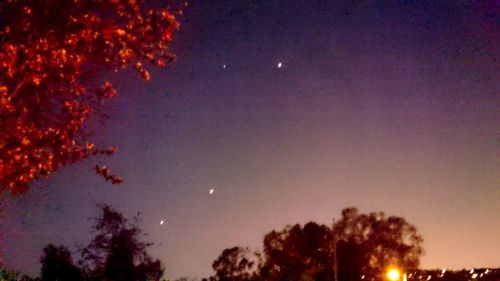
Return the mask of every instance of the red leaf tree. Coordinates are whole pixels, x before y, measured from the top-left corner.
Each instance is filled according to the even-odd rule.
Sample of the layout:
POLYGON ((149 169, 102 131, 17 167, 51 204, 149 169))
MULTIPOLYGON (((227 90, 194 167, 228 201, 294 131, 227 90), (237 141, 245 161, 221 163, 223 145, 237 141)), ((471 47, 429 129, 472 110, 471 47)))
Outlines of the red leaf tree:
MULTIPOLYGON (((139 74, 142 79, 149 80, 151 76, 144 66, 148 63, 162 67, 174 59, 168 48, 173 32, 180 26, 175 17, 181 11, 172 5, 164 8, 149 7, 141 0, 5 0, 0 3, 0 193, 7 190, 16 193, 25 191, 32 182, 47 176, 62 166, 99 154, 113 154, 114 148, 100 147, 89 141, 85 126, 87 120, 100 112, 104 101, 117 95, 111 82, 99 79, 104 71, 115 71, 132 66, 139 74)), ((118 184, 122 179, 108 174, 107 168, 97 167, 96 171, 101 174, 106 173, 105 178, 118 184)))

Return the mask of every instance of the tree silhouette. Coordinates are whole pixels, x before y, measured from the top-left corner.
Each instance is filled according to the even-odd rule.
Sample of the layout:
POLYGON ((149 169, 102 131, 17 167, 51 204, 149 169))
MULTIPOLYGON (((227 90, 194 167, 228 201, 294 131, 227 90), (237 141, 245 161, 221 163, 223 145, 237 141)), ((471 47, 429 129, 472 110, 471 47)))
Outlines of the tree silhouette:
POLYGON ((352 239, 347 240, 342 240, 337 243, 337 248, 336 252, 338 256, 338 281, 361 281, 363 274, 363 265, 367 264, 367 259, 364 253, 363 245, 357 243, 352 239))
MULTIPOLYGON (((254 280, 278 281, 299 280, 297 281, 315 280, 330 281, 335 279, 335 270, 337 266, 337 274, 338 281, 349 281, 372 280, 380 279, 381 275, 389 265, 397 266, 408 272, 417 268, 419 263, 419 257, 423 253, 422 240, 415 227, 407 222, 404 218, 392 216, 388 217, 381 213, 360 214, 357 209, 352 207, 342 210, 342 219, 338 221, 331 227, 310 222, 303 226, 299 224, 286 226, 282 231, 272 231, 265 235, 264 240, 263 257, 259 260, 258 275, 253 275, 254 280)), ((235 247, 223 251, 222 255, 214 262, 213 267, 216 272, 216 280, 226 280, 227 277, 238 276, 241 269, 246 269, 246 261, 245 248, 235 247)))
POLYGON ((55 280, 64 281, 77 281, 82 280, 81 272, 73 263, 69 250, 63 246, 57 247, 51 244, 49 244, 44 248, 42 257, 41 257, 40 261, 42 265, 41 272, 41 279, 44 281, 51 281, 55 280))
MULTIPOLYGON (((168 49, 173 32, 178 26, 172 7, 162 8, 147 8, 143 0, 132 1, 120 0, 10 0, 0 1, 0 192, 7 190, 15 193, 25 191, 30 183, 46 176, 65 165, 98 154, 113 154, 114 148, 100 147, 89 141, 88 136, 92 125, 88 119, 103 110, 102 103, 116 94, 113 84, 101 78, 104 71, 115 71, 132 66, 147 81, 151 76, 144 66, 148 62, 158 66, 164 66, 174 58, 168 49)), ((114 183, 119 183, 122 179, 109 173, 108 169, 97 166, 96 171, 114 183)))
POLYGON ((27 275, 19 273, 21 272, 12 271, 4 269, 0 269, 0 280, 3 281, 40 281, 40 278, 32 278, 29 276, 27 275))
POLYGON ((261 275, 264 280, 331 280, 333 277, 333 253, 331 249, 333 238, 330 229, 324 225, 319 225, 313 222, 309 222, 304 226, 297 224, 293 226, 288 226, 280 232, 272 231, 264 236, 264 256, 265 260, 262 268, 261 275))
POLYGON ((215 280, 224 281, 249 281, 256 280, 257 276, 257 265, 258 256, 252 257, 249 248, 234 247, 223 250, 218 259, 213 262, 212 266, 216 274, 214 278, 215 280))
POLYGON ((363 257, 356 258, 364 264, 362 270, 363 274, 372 279, 376 279, 385 271, 387 267, 392 265, 400 268, 407 272, 418 268, 419 263, 419 259, 423 251, 422 243, 423 239, 417 232, 416 227, 408 223, 404 218, 393 216, 387 217, 383 212, 374 212, 367 214, 359 214, 358 209, 350 207, 343 210, 341 220, 336 223, 332 229, 337 241, 343 240, 356 243, 358 248, 362 251, 363 257))
POLYGON ((94 238, 87 247, 82 250, 82 264, 90 280, 125 281, 148 280, 160 280, 164 272, 163 266, 159 260, 153 260, 145 250, 153 244, 140 241, 139 238, 141 231, 137 226, 137 217, 134 218, 134 223, 130 223, 119 213, 106 205, 100 205, 101 216, 95 219, 95 224, 91 233, 94 234, 94 238))

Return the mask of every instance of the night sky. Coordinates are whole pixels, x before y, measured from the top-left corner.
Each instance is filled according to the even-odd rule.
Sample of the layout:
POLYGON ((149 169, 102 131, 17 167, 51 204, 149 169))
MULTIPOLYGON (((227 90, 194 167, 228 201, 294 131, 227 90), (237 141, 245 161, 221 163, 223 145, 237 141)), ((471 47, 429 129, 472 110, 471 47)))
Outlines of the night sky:
POLYGON ((425 254, 421 260, 421 268, 465 268, 500 265, 500 168, 499 19, 500 5, 498 1, 329 1, 262 0, 193 1, 181 20, 182 26, 171 46, 178 58, 170 67, 152 72, 152 81, 144 82, 129 70, 113 78, 120 95, 108 105, 109 120, 103 125, 95 124, 94 140, 103 145, 117 144, 118 152, 110 158, 96 158, 62 169, 21 197, 5 199, 5 261, 7 267, 38 275, 42 250, 47 243, 63 244, 74 250, 89 243, 91 222, 87 219, 98 214, 95 203, 106 202, 129 217, 141 212, 142 226, 153 246, 150 253, 164 262, 168 277, 207 277, 211 272, 211 264, 224 248, 239 245, 259 249, 264 233, 281 229, 287 224, 314 221, 330 225, 344 207, 355 206, 362 212, 380 211, 404 217, 418 228, 424 239, 425 254), (103 164, 126 179, 122 185, 111 185, 95 174, 91 167, 96 163, 103 164))

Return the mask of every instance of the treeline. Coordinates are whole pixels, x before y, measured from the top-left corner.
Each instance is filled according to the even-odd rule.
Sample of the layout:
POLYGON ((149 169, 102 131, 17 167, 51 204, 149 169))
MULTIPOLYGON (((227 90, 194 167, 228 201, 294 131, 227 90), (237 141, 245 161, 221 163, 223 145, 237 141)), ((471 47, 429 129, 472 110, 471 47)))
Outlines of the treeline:
MULTIPOLYGON (((262 251, 251 251, 248 247, 238 246, 225 249, 212 263, 213 275, 201 281, 335 281, 360 281, 387 280, 385 274, 388 268, 397 268, 403 273, 407 273, 407 280, 424 281, 434 280, 445 281, 494 281, 499 280, 499 271, 494 269, 479 269, 468 271, 428 271, 418 270, 420 257, 423 253, 422 238, 418 233, 416 228, 402 217, 388 216, 381 212, 362 214, 354 207, 343 209, 340 220, 329 226, 312 222, 287 226, 283 229, 270 231, 264 236, 262 251)), ((99 205, 101 215, 96 217, 91 232, 93 239, 86 247, 78 251, 80 257, 78 261, 74 261, 71 253, 65 246, 48 244, 44 249, 40 259, 41 267, 40 277, 34 278, 5 270, 0 271, 0 281, 96 281, 100 280, 115 281, 152 281, 169 280, 164 277, 164 267, 160 261, 151 257, 146 251, 153 243, 143 242, 137 216, 131 221, 107 205, 99 205)), ((195 279, 181 278, 176 281, 197 280, 195 279)))
POLYGON ((79 250, 80 258, 76 263, 73 259, 71 253, 66 246, 50 244, 46 246, 40 259, 41 267, 41 275, 37 279, 15 272, 11 272, 6 270, 0 271, 0 281, 100 281, 104 280, 111 281, 136 281, 140 280, 157 281, 162 280, 164 273, 164 267, 160 261, 151 257, 146 250, 153 244, 141 241, 141 230, 138 226, 139 216, 135 216, 131 222, 118 212, 107 205, 99 205, 100 211, 100 216, 95 218, 92 230, 93 238, 85 248, 79 250))
MULTIPOLYGON (((262 252, 253 252, 247 247, 237 246, 223 250, 213 263, 214 275, 201 280, 233 281, 290 280, 336 280, 340 281, 371 280, 379 279, 388 266, 395 266, 406 272, 417 269, 420 257, 423 252, 421 236, 417 233, 417 229, 403 218, 394 216, 387 216, 381 212, 362 214, 354 207, 343 209, 341 219, 331 226, 310 222, 304 225, 290 225, 281 230, 274 230, 264 235, 262 252)), ((138 226, 137 215, 131 223, 120 213, 106 205, 99 205, 101 215, 96 217, 91 232, 93 239, 85 248, 79 250, 80 260, 74 261, 71 253, 65 246, 48 244, 44 249, 40 259, 41 265, 41 276, 35 280, 47 281, 95 281, 99 280, 116 281, 155 281, 164 280, 164 267, 160 261, 152 258, 147 252, 147 248, 153 244, 141 241, 141 230, 138 226)), ((34 280, 27 276, 1 271, 0 280, 34 280)))
POLYGON ((393 216, 387 216, 381 212, 362 214, 354 207, 343 209, 341 219, 331 226, 310 222, 304 225, 290 225, 279 231, 271 231, 264 236, 262 252, 251 252, 249 248, 237 246, 223 250, 219 257, 213 263, 214 275, 202 280, 235 281, 253 281, 270 280, 274 281, 303 280, 337 280, 341 281, 372 280, 379 280, 388 267, 396 267, 405 272, 417 270, 420 257, 423 253, 422 238, 417 232, 416 227, 409 223, 404 218, 393 216))

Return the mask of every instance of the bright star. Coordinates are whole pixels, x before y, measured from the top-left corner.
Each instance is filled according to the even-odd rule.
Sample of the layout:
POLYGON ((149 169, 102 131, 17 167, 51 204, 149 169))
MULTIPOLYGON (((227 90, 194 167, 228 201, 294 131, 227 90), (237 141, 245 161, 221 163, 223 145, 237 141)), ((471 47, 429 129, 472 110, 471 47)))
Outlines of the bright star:
POLYGON ((223 64, 222 67, 223 68, 225 69, 227 67, 226 64, 223 64))
POLYGON ((160 223, 160 225, 163 225, 164 224, 164 220, 161 220, 160 223))
POLYGON ((214 189, 210 189, 209 192, 209 194, 213 194, 214 193, 214 189))
POLYGON ((278 68, 281 68, 282 66, 282 62, 278 62, 277 65, 278 68))

